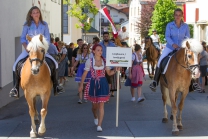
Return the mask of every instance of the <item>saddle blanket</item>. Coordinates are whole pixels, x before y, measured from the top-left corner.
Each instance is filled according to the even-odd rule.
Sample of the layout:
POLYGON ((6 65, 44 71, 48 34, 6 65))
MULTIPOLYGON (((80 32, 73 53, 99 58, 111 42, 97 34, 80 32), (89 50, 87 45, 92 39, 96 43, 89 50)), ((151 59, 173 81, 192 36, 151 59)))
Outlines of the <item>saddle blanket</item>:
MULTIPOLYGON (((162 74, 165 74, 167 70, 168 66, 172 56, 168 56, 169 60, 168 58, 167 64, 164 65, 166 66, 162 66, 163 72, 162 70, 162 74)), ((160 64, 163 65, 163 64, 164 63, 160 64)), ((161 61, 164 62, 166 61, 161 61)), ((166 56, 165 58, 167 58, 166 56)))

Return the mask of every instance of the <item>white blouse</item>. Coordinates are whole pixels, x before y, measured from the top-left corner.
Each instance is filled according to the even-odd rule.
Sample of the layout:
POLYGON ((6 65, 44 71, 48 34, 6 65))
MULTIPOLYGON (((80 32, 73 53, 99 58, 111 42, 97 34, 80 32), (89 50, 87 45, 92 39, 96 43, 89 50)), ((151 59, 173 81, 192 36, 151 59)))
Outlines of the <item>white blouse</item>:
MULTIPOLYGON (((106 67, 106 69, 104 63, 103 59, 102 62, 102 66, 98 67, 99 66, 95 66, 95 60, 93 56, 92 62, 93 66, 92 65, 93 69, 98 70, 103 70, 104 68, 107 70, 110 70, 110 67, 106 67)), ((88 59, 85 64, 85 66, 84 70, 89 71, 90 71, 91 63, 91 59, 88 59)))
POLYGON ((138 58, 137 54, 134 52, 134 54, 132 54, 132 61, 134 61, 136 59, 136 62, 142 62, 142 54, 140 53, 139 55, 140 55, 140 58, 138 58), (139 59, 140 59, 140 60, 139 59))

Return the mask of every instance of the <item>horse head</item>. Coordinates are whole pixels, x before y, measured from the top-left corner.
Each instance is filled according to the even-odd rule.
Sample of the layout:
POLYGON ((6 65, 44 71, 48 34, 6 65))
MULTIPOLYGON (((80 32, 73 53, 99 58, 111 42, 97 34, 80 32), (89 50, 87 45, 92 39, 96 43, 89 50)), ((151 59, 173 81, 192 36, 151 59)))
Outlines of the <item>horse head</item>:
POLYGON ((29 60, 31 64, 31 72, 33 75, 37 75, 39 73, 39 69, 40 67, 43 63, 45 59, 45 53, 47 52, 49 45, 48 47, 48 42, 46 40, 43 35, 39 34, 41 35, 37 35, 31 38, 31 37, 27 35, 27 39, 29 42, 27 48, 27 49, 29 52, 29 60))
POLYGON ((147 49, 151 46, 153 46, 152 38, 150 36, 146 36, 145 39, 145 49, 147 49))
POLYGON ((185 48, 185 57, 184 57, 186 64, 187 68, 189 69, 192 74, 192 78, 199 78, 200 74, 199 65, 199 56, 200 54, 203 50, 203 48, 200 42, 194 39, 187 39, 182 42, 182 48, 185 48))

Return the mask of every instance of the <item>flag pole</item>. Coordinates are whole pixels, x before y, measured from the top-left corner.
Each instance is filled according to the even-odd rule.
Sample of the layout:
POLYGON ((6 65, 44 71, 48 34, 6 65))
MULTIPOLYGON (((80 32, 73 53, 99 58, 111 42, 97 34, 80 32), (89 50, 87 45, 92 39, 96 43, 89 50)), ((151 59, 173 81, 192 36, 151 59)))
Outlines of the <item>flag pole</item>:
POLYGON ((118 122, 119 108, 119 95, 120 91, 119 93, 120 85, 119 79, 120 75, 120 70, 118 70, 117 73, 117 95, 116 108, 116 127, 118 127, 118 122))

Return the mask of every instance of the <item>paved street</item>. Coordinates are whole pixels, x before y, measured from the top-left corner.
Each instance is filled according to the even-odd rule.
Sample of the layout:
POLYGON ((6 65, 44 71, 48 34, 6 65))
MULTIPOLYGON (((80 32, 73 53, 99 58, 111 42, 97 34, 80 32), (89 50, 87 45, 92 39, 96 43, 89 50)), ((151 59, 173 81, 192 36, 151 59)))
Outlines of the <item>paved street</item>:
MULTIPOLYGON (((46 126, 47 130, 44 136, 39 138, 47 138, 45 137, 63 139, 131 139, 135 138, 156 139, 165 139, 172 138, 171 132, 172 128, 172 120, 165 124, 162 123, 163 112, 163 108, 161 96, 159 89, 159 87, 156 93, 151 92, 148 86, 151 81, 147 76, 143 88, 143 94, 146 99, 144 102, 140 103, 130 101, 131 97, 129 89, 122 84, 122 88, 120 92, 119 126, 116 128, 116 97, 111 97, 110 102, 105 104, 105 114, 103 124, 102 123, 103 132, 97 132, 93 120, 93 116, 91 110, 91 102, 80 104, 77 103, 78 99, 77 92, 77 85, 74 81, 74 78, 69 78, 69 82, 66 82, 65 87, 65 93, 57 97, 51 96, 48 108, 48 113, 46 119, 46 126)), ((190 138, 188 139, 197 138, 208 138, 208 98, 207 100, 208 93, 202 94, 195 92, 189 94, 186 100, 183 112, 182 121, 184 127, 183 131, 180 131, 180 135, 174 138, 190 138)), ((31 124, 28 112, 28 106, 24 97, 23 97, 15 101, 0 109, 0 139, 29 139, 30 126, 31 124)), ((41 104, 39 100, 38 104, 38 108, 40 111, 41 104)), ((170 107, 168 111, 170 114, 170 107)))

